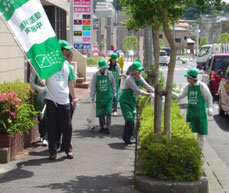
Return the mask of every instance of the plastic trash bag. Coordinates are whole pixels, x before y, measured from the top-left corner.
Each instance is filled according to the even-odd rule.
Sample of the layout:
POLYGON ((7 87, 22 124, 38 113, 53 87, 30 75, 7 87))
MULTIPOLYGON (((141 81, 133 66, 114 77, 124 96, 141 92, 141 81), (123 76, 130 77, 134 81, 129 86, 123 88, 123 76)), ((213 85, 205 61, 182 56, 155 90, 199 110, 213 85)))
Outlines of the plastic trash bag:
POLYGON ((89 117, 87 119, 88 128, 92 130, 90 131, 93 131, 95 127, 95 120, 96 116, 95 107, 95 102, 91 102, 91 110, 89 114, 89 117))

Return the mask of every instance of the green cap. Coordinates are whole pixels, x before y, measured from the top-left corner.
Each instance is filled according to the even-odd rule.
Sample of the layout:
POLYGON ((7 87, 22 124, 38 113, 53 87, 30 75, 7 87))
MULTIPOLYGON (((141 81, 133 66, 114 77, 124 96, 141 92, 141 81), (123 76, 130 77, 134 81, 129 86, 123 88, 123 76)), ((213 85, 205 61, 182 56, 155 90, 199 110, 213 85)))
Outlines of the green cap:
POLYGON ((66 49, 71 49, 74 48, 70 45, 69 44, 67 41, 63 40, 59 40, 60 47, 66 49))
POLYGON ((184 75, 185 77, 189 76, 191 78, 195 80, 197 80, 198 70, 194 68, 189 68, 188 70, 184 75))
POLYGON ((114 61, 118 62, 118 57, 117 53, 113 53, 112 52, 111 57, 114 61))
POLYGON ((131 66, 131 69, 134 70, 140 71, 144 69, 144 67, 142 65, 140 60, 137 60, 133 62, 131 66))
POLYGON ((98 65, 99 69, 103 69, 108 68, 108 66, 105 60, 104 59, 100 59, 102 60, 99 60, 98 65))

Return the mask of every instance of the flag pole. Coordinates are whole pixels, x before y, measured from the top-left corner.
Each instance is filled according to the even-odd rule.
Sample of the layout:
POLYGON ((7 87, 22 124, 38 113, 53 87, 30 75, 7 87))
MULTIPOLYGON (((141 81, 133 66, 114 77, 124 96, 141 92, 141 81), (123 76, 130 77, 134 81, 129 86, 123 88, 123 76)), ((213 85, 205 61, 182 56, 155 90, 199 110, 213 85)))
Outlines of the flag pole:
MULTIPOLYGON (((17 36, 12 33, 7 24, 5 21, 5 19, 3 19, 1 14, 0 12, 0 17, 5 26, 10 33, 13 38, 15 41, 17 45, 23 54, 24 56, 27 60, 30 66, 36 74, 38 77, 40 81, 41 79, 39 75, 36 71, 32 64, 31 64, 30 60, 27 56, 24 51, 21 47, 21 46, 18 41, 17 38, 17 36)), ((49 94, 53 97, 52 93, 51 93, 47 87, 45 88, 47 88, 47 92, 49 92, 49 94)), ((56 107, 57 107, 57 105, 55 101, 53 101, 56 107)))

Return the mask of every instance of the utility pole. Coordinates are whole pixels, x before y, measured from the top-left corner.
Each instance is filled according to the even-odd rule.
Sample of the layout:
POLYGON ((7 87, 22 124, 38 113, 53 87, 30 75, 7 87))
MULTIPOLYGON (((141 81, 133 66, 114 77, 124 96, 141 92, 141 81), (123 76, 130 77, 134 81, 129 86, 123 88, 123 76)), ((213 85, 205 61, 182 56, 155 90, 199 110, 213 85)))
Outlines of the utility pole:
POLYGON ((196 37, 196 55, 198 55, 199 49, 199 24, 197 21, 196 28, 196 34, 197 32, 196 37))
POLYGON ((152 47, 152 27, 150 26, 148 26, 144 28, 144 60, 143 64, 144 62, 144 67, 146 67, 152 65, 152 54, 153 56, 152 47))

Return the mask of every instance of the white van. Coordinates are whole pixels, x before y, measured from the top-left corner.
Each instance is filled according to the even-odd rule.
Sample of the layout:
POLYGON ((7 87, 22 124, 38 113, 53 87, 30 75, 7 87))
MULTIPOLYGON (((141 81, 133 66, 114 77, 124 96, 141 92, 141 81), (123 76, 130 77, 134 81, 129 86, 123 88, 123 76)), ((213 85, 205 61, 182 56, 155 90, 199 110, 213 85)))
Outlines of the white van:
POLYGON ((201 70, 201 69, 205 69, 205 66, 207 61, 212 55, 213 54, 226 53, 227 51, 227 49, 225 45, 221 44, 208 44, 210 45, 205 45, 200 48, 197 58, 197 68, 201 70))

